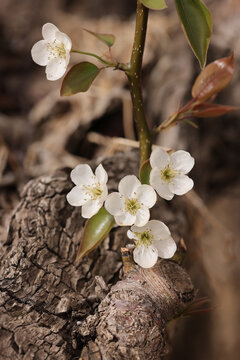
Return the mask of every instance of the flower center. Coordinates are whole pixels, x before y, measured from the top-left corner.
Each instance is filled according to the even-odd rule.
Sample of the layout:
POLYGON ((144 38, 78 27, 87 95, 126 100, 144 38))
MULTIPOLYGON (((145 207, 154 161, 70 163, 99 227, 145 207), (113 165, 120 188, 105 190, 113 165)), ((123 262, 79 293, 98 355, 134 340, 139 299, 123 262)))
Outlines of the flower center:
POLYGON ((133 198, 132 199, 130 198, 131 199, 126 199, 125 202, 125 210, 128 212, 132 215, 136 215, 137 212, 140 208, 141 207, 139 201, 137 199, 133 198))
POLYGON ((175 176, 177 172, 176 170, 171 169, 169 165, 159 172, 161 173, 161 179, 166 182, 170 182, 175 176))
POLYGON ((66 50, 63 42, 60 43, 60 42, 57 43, 55 39, 54 41, 50 43, 49 41, 47 44, 47 48, 49 52, 49 61, 52 57, 55 58, 61 58, 66 59, 66 50))
POLYGON ((100 199, 103 193, 103 189, 102 191, 100 184, 96 184, 95 186, 84 186, 84 190, 85 189, 87 194, 90 195, 92 200, 97 200, 99 197, 100 199))
POLYGON ((138 233, 136 232, 135 234, 138 238, 136 246, 141 246, 143 245, 147 247, 152 243, 153 236, 150 230, 145 230, 144 232, 138 233))

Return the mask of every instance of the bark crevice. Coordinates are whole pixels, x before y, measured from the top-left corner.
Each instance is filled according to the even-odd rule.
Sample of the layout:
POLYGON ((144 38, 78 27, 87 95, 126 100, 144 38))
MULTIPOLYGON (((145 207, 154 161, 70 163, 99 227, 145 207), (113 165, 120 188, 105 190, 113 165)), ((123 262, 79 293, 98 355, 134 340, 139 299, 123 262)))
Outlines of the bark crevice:
MULTIPOLYGON (((80 209, 71 207, 66 200, 66 195, 73 186, 69 178, 69 170, 62 169, 49 176, 45 176, 29 182, 22 193, 21 200, 12 216, 8 234, 1 260, 0 275, 0 357, 4 359, 78 359, 81 355, 82 359, 158 359, 166 350, 166 322, 192 299, 194 295, 193 286, 186 272, 178 265, 171 261, 160 261, 151 273, 135 266, 119 281, 119 275, 122 265, 120 249, 130 241, 126 236, 126 228, 115 228, 111 234, 98 248, 83 259, 78 266, 73 264, 79 244, 84 221, 80 215, 80 209)), ((104 160, 103 165, 109 173, 109 191, 116 190, 120 180, 124 175, 137 173, 137 156, 135 150, 128 153, 118 153, 104 160)), ((169 213, 170 209, 166 203, 160 200, 153 212, 153 216, 160 219, 163 212, 169 213)))

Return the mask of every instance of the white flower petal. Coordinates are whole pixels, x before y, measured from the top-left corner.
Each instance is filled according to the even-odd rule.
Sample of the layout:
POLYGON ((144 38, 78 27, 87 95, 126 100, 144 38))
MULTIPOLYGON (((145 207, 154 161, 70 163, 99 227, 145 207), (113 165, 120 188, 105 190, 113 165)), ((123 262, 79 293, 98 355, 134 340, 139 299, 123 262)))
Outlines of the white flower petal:
POLYGON ((119 183, 119 192, 127 198, 136 197, 136 193, 137 189, 141 184, 137 177, 134 175, 126 175, 119 183))
POLYGON ((122 215, 124 207, 124 200, 121 195, 118 192, 114 192, 109 195, 108 196, 105 202, 105 207, 108 212, 114 216, 121 215, 122 215))
POLYGON ((174 152, 170 157, 170 167, 176 170, 179 170, 181 173, 186 174, 193 168, 195 160, 194 159, 190 154, 191 153, 181 150, 174 152))
POLYGON ((51 81, 54 81, 59 79, 63 76, 66 71, 67 67, 67 63, 68 64, 66 60, 61 58, 54 58, 50 60, 46 67, 46 71, 47 79, 51 81))
POLYGON ((120 215, 116 215, 115 218, 116 223, 121 226, 128 226, 133 225, 136 219, 136 216, 129 214, 131 213, 126 212, 120 215))
POLYGON ((71 179, 75 185, 92 185, 95 181, 95 177, 90 166, 87 164, 81 164, 79 165, 78 165, 72 170, 70 175, 71 179))
POLYGON ((67 201, 68 201, 70 205, 75 206, 81 206, 87 202, 90 198, 88 194, 80 187, 79 186, 75 186, 67 195, 67 201))
POLYGON ((163 240, 169 237, 170 236, 170 232, 168 227, 162 222, 158 220, 150 220, 146 225, 145 227, 149 229, 151 232, 153 236, 153 241, 155 240, 159 240, 159 239, 163 240))
POLYGON ((70 60, 70 55, 67 51, 66 56, 65 62, 66 64, 66 69, 68 65, 70 60))
POLYGON ((69 52, 70 52, 72 46, 72 42, 70 38, 69 38, 67 34, 64 33, 59 31, 58 29, 55 34, 56 39, 61 43, 63 43, 66 51, 69 52))
POLYGON ((143 246, 138 246, 134 249, 133 254, 133 258, 135 262, 139 265, 144 268, 150 268, 156 264, 158 257, 158 253, 157 249, 153 246, 152 245, 145 247, 147 246, 141 245, 143 246))
POLYGON ((194 184, 192 179, 191 179, 186 175, 179 175, 174 177, 169 185, 169 188, 171 192, 177 195, 182 195, 186 193, 190 190, 192 189, 194 184))
POLYGON ((149 225, 149 221, 146 225, 140 227, 135 225, 134 224, 131 228, 131 231, 134 233, 141 233, 145 231, 145 230, 149 230, 148 223, 149 225))
POLYGON ((45 66, 48 64, 49 60, 49 52, 47 49, 46 41, 45 40, 41 40, 34 44, 34 45, 31 50, 31 55, 33 59, 34 62, 41 66, 45 66))
POLYGON ((156 202, 157 198, 156 192, 154 190, 150 185, 140 185, 137 190, 136 192, 136 196, 140 203, 148 207, 149 208, 153 207, 156 202))
POLYGON ((138 238, 135 234, 135 233, 130 230, 128 230, 127 233, 128 238, 131 239, 138 240, 138 238))
POLYGON ((150 183, 152 187, 156 190, 160 197, 161 197, 167 200, 171 200, 172 199, 174 195, 170 190, 169 185, 167 182, 163 182, 161 178, 160 171, 158 168, 153 168, 150 174, 150 183))
POLYGON ((108 175, 104 168, 103 167, 101 163, 96 169, 95 174, 97 178, 101 185, 102 184, 106 184, 108 180, 108 175))
POLYGON ((160 169, 164 168, 169 164, 170 158, 170 157, 167 152, 160 148, 154 148, 151 154, 150 159, 150 163, 152 168, 154 168, 156 167, 160 169))
POLYGON ((148 221, 150 217, 150 213, 148 208, 146 206, 142 206, 137 212, 136 215, 136 219, 134 223, 134 225, 141 227, 145 225, 148 221))
POLYGON ((82 217, 85 218, 90 218, 94 215, 99 211, 103 204, 101 201, 95 200, 90 200, 82 206, 82 217))
POLYGON ((57 31, 59 31, 57 27, 53 24, 51 23, 47 23, 43 25, 42 30, 42 35, 45 40, 50 41, 54 41, 55 37, 57 31))
POLYGON ((108 195, 108 189, 106 185, 104 185, 103 187, 102 185, 102 190, 103 192, 101 197, 100 199, 103 203, 105 201, 108 195))
POLYGON ((170 235, 169 237, 163 240, 155 241, 152 242, 152 245, 156 248, 158 252, 158 256, 165 259, 171 258, 174 254, 177 248, 176 244, 172 237, 170 235))

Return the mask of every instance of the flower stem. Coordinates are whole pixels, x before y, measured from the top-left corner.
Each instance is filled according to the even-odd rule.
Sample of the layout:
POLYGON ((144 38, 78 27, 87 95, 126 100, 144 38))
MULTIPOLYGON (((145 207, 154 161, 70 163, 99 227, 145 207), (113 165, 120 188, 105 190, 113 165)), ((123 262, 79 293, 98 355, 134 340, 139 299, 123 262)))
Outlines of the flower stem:
POLYGON ((110 67, 116 67, 117 65, 117 63, 110 62, 93 53, 81 51, 73 49, 72 48, 71 52, 77 53, 90 56, 97 58, 99 61, 109 66, 110 67))
POLYGON ((142 61, 145 43, 146 32, 147 28, 148 14, 148 9, 142 4, 140 0, 137 0, 137 10, 135 32, 134 40, 129 69, 125 72, 128 78, 131 95, 132 99, 134 115, 137 129, 140 147, 140 166, 150 157, 151 149, 151 133, 148 127, 147 123, 143 104, 143 100, 141 84, 141 79, 142 61))

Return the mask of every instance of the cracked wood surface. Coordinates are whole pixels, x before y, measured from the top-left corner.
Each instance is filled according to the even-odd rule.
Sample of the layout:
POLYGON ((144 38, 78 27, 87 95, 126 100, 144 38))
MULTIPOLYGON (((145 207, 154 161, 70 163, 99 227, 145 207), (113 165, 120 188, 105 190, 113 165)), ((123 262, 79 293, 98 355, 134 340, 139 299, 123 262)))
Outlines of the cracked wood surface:
MULTIPOLYGON (((80 359, 125 359, 157 359, 164 353, 166 340, 165 327, 166 322, 193 298, 193 289, 190 279, 183 269, 171 261, 161 261, 154 270, 146 271, 135 267, 119 282, 119 271, 122 264, 120 251, 129 241, 126 236, 126 228, 115 228, 101 246, 82 260, 77 267, 73 264, 79 244, 82 229, 84 222, 80 215, 80 209, 71 207, 66 201, 66 195, 73 185, 69 179, 69 171, 64 169, 56 172, 50 176, 43 176, 28 183, 23 191, 21 200, 12 216, 8 236, 3 249, 0 272, 0 359, 38 359, 80 359)), ((137 164, 136 152, 132 151, 126 154, 118 153, 102 162, 109 175, 109 190, 116 190, 119 179, 128 174, 136 174, 137 164)), ((174 222, 176 230, 185 223, 181 217, 176 217, 165 202, 160 202, 152 212, 153 217, 161 219, 160 208, 170 222, 174 222)))
POLYGON ((169 320, 175 317, 186 308, 186 304, 192 300, 194 296, 194 290, 190 279, 186 272, 177 264, 171 261, 159 260, 157 264, 151 269, 143 269, 133 264, 131 269, 123 280, 118 282, 112 289, 98 307, 98 311, 93 318, 89 316, 80 329, 80 333, 86 336, 90 335, 95 338, 95 343, 91 342, 82 350, 82 360, 88 360, 106 359, 104 360, 119 359, 158 360, 166 355, 168 351, 166 341, 167 337, 166 330, 166 325, 169 320))

